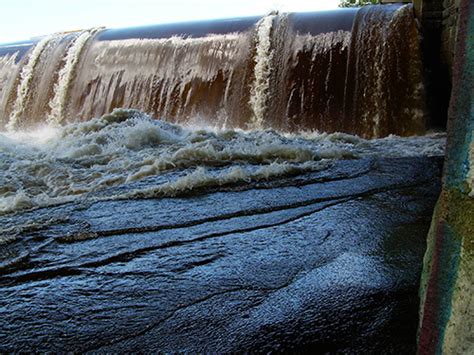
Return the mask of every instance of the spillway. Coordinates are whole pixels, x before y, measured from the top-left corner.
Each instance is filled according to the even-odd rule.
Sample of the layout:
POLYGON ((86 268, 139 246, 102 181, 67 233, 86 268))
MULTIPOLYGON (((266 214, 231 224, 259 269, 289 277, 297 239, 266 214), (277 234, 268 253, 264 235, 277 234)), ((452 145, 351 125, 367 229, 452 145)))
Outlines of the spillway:
POLYGON ((56 34, 0 46, 0 319, 0 352, 189 353, 305 353, 414 354, 418 319, 418 289, 428 228, 439 191, 446 137, 444 133, 425 132, 429 122, 425 113, 420 40, 411 5, 388 5, 310 13, 271 13, 266 16, 115 29, 95 28, 56 34))
POLYGON ((61 33, 28 42, 0 46, 0 124, 11 130, 47 124, 58 125, 91 119, 120 108, 138 109, 163 120, 179 124, 205 123, 216 127, 289 131, 318 130, 328 132, 340 131, 357 134, 366 138, 386 136, 390 134, 409 135, 424 133, 426 124, 419 39, 411 5, 387 5, 355 9, 309 13, 270 14, 260 17, 207 21, 123 29, 92 29, 71 33, 61 33))

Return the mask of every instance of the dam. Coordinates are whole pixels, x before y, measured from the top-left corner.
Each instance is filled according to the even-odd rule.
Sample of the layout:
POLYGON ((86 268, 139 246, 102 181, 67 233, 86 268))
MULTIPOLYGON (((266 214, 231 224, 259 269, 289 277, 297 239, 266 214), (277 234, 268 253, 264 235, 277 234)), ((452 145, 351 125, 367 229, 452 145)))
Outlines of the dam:
POLYGON ((219 352, 416 353, 420 279, 434 207, 441 191, 446 135, 430 112, 422 37, 412 4, 388 4, 310 13, 270 13, 264 16, 192 22, 119 29, 93 28, 0 45, 0 318, 0 351, 109 352, 219 352))
POLYGON ((390 134, 405 135, 423 134, 426 128, 423 91, 421 54, 413 11, 407 6, 387 5, 382 8, 345 9, 317 13, 293 14, 271 14, 262 18, 233 19, 127 29, 93 29, 75 33, 57 34, 40 39, 35 43, 18 44, 1 47, 2 60, 0 75, 3 84, 0 99, 0 113, 5 127, 22 128, 40 124, 84 121, 110 112, 115 108, 134 108, 170 122, 185 123, 199 120, 215 127, 273 129, 285 131, 319 130, 326 132, 342 131, 368 138, 384 137, 390 134))

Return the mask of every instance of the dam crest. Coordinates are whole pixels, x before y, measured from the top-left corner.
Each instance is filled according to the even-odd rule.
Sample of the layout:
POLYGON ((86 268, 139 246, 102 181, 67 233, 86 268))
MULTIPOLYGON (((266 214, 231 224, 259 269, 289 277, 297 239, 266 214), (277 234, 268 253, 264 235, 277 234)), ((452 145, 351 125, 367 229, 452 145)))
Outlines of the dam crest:
POLYGON ((127 30, 95 29, 49 36, 21 47, 4 45, 0 52, 0 115, 3 119, 2 125, 10 130, 21 129, 49 124, 56 125, 87 120, 111 112, 116 108, 138 109, 160 119, 181 124, 200 122, 217 127, 251 129, 275 129, 288 132, 311 130, 352 133, 368 138, 398 135, 423 134, 426 128, 421 58, 418 33, 411 5, 387 5, 316 13, 271 14, 264 17, 152 26, 127 30))

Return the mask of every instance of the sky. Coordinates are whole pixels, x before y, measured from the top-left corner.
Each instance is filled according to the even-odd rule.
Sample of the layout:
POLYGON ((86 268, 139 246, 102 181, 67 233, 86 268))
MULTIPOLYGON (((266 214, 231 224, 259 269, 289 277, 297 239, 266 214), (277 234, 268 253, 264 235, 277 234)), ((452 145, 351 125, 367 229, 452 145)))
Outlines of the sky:
POLYGON ((207 19, 238 17, 257 15, 263 15, 274 10, 296 12, 335 9, 340 0, 0 0, 0 43, 5 43, 29 39, 33 37, 57 32, 105 26, 111 28, 129 27, 143 25, 207 19))

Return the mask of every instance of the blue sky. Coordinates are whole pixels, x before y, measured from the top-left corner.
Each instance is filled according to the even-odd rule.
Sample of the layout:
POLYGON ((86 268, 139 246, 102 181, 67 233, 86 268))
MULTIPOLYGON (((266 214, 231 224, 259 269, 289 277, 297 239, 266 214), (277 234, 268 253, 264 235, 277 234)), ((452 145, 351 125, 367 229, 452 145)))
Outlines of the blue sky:
POLYGON ((339 0, 193 0, 0 0, 0 12, 2 16, 0 23, 0 43, 28 39, 32 37, 57 32, 102 26, 111 27, 126 27, 139 25, 175 22, 191 20, 261 15, 273 10, 288 11, 310 11, 336 8, 339 0))

